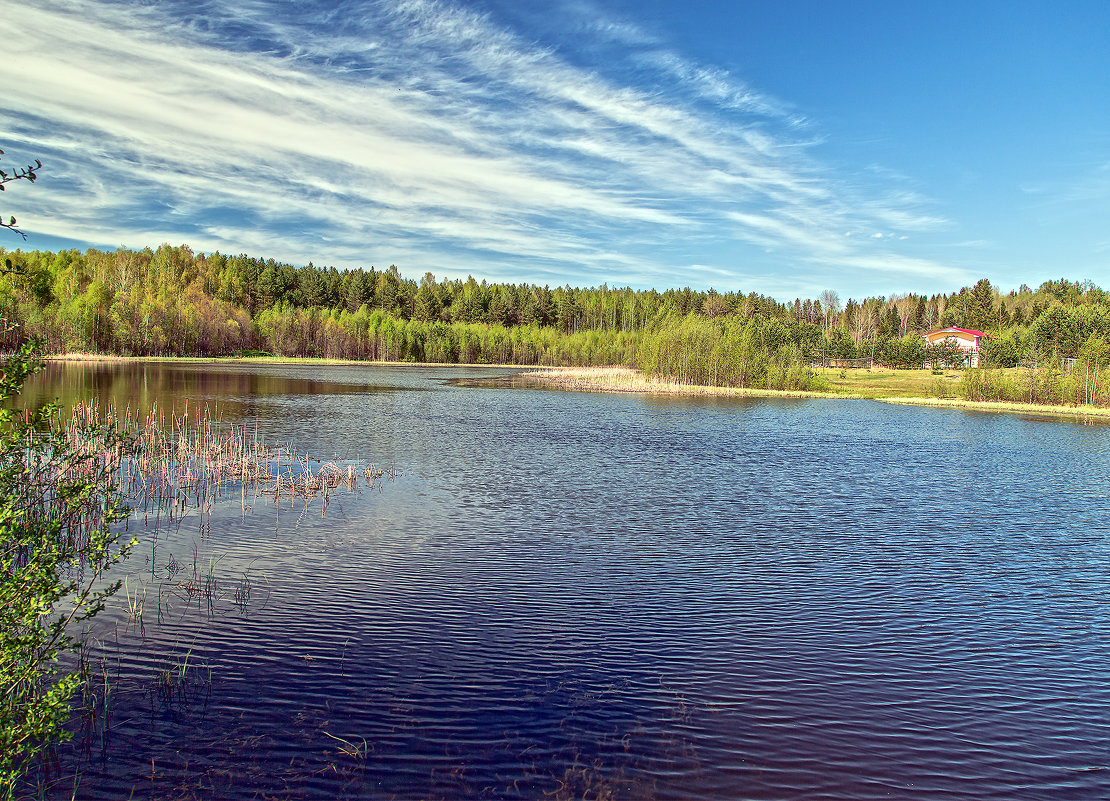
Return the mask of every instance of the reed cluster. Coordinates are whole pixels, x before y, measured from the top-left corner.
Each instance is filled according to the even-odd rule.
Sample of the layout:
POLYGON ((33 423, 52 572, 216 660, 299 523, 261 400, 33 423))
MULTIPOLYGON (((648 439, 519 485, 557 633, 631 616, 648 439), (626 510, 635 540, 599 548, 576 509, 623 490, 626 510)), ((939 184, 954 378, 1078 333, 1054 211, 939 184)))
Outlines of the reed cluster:
POLYGON ((180 516, 193 507, 207 512, 214 503, 238 493, 242 498, 268 496, 279 502, 283 499, 308 501, 319 496, 325 506, 337 489, 355 490, 361 483, 373 488, 376 482, 397 475, 394 466, 378 467, 358 460, 341 464, 335 460, 323 462, 290 446, 269 446, 245 426, 227 422, 207 405, 191 414, 187 406, 181 413, 153 406, 144 416, 129 408, 122 412, 111 406, 101 409, 96 401, 73 407, 65 431, 73 448, 91 457, 90 462, 108 476, 123 499, 142 515, 180 516), (87 435, 99 424, 128 434, 127 439, 105 449, 101 440, 87 435))
MULTIPOLYGON (((617 367, 601 368, 551 368, 521 373, 518 377, 523 383, 532 383, 570 390, 622 393, 646 393, 725 396, 729 395, 793 397, 824 396, 833 397, 833 393, 802 390, 781 390, 752 387, 728 387, 681 383, 677 377, 649 375, 637 370, 617 367)), ((858 397, 854 395, 839 394, 834 397, 858 397)))

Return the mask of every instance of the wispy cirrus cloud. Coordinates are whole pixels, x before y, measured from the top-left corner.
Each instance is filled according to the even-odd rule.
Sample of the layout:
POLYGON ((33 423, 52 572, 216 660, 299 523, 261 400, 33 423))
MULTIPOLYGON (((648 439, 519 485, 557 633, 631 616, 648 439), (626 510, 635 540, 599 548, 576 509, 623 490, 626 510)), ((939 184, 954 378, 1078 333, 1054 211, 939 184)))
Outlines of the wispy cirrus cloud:
POLYGON ((4 127, 9 151, 18 145, 48 162, 49 190, 20 197, 25 219, 46 220, 31 228, 81 241, 139 246, 184 241, 201 250, 244 251, 295 261, 347 265, 396 262, 407 271, 547 282, 669 284, 712 279, 720 288, 751 277, 734 265, 744 259, 764 260, 763 273, 839 267, 952 279, 958 270, 897 252, 893 237, 880 244, 842 236, 845 230, 928 231, 943 223, 918 196, 896 190, 872 197, 817 160, 798 132, 805 122, 790 106, 758 92, 718 68, 686 60, 631 23, 598 21, 598 45, 639 66, 636 80, 574 63, 557 37, 539 44, 485 14, 436 0, 337 3, 308 7, 256 1, 153 4, 72 0, 5 9, 7 21, 27 33, 9 46, 0 77, 9 95, 4 127))

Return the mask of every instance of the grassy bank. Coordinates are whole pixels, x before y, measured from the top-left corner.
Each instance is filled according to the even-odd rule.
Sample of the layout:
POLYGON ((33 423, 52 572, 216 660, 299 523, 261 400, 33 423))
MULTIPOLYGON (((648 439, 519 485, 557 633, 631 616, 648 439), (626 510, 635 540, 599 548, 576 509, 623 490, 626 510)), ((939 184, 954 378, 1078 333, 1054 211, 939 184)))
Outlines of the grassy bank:
POLYGON ((898 370, 876 367, 870 370, 862 369, 839 370, 832 368, 818 371, 834 392, 851 394, 870 399, 881 399, 911 397, 925 398, 934 395, 939 382, 947 388, 946 394, 955 395, 960 382, 960 375, 957 371, 949 370, 940 375, 934 375, 931 370, 898 370))
POLYGON ((1097 418, 1110 421, 1110 408, 1085 405, 1068 406, 1037 404, 967 400, 956 398, 915 397, 879 397, 874 399, 889 403, 951 409, 961 409, 971 411, 1031 414, 1065 418, 1097 418))
POLYGON ((954 394, 958 390, 961 374, 951 371, 939 376, 928 370, 890 370, 884 369, 845 371, 829 370, 822 373, 834 392, 781 391, 749 388, 745 389, 686 385, 671 381, 647 377, 636 371, 625 368, 558 368, 523 373, 520 378, 563 389, 585 391, 732 396, 810 397, 850 399, 868 399, 890 403, 997 413, 1017 413, 1066 418, 1096 418, 1110 421, 1110 408, 1082 405, 1070 406, 966 400, 958 397, 928 397, 928 392, 936 390, 939 381, 954 394))

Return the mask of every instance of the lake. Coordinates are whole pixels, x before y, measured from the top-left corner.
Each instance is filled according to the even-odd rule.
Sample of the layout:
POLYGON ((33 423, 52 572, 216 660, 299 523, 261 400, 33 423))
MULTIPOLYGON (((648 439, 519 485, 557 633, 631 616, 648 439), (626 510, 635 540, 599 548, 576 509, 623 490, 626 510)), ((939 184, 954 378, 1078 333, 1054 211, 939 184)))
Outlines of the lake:
POLYGON ((398 478, 310 504, 239 498, 150 532, 139 526, 140 544, 121 573, 129 580, 93 630, 94 711, 75 717, 76 744, 64 750, 50 798, 417 798, 810 799, 934 798, 1083 799, 1110 797, 1110 428, 1059 421, 896 406, 859 400, 694 398, 562 392, 473 381, 514 374, 510 369, 152 363, 52 365, 30 394, 182 410, 203 407, 317 458, 395 464, 398 478), (189 596, 182 577, 196 574, 215 583, 208 603, 189 596))

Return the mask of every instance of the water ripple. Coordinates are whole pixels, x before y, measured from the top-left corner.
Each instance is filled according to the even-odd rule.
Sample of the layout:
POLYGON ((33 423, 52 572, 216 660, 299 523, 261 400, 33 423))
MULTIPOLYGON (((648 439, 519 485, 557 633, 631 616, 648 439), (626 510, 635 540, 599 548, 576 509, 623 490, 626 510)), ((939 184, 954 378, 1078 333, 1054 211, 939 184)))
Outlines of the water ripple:
POLYGON ((148 557, 129 578, 148 587, 143 629, 114 607, 104 615, 99 653, 117 676, 111 721, 92 720, 88 747, 64 766, 83 769, 82 797, 359 798, 640 798, 855 799, 916 797, 1042 799, 1110 797, 1110 614, 1106 607, 1109 430, 1058 422, 845 402, 651 398, 448 386, 452 371, 325 367, 307 383, 266 379, 241 408, 262 433, 322 454, 339 449, 402 465, 404 476, 381 490, 338 499, 325 515, 266 506, 216 510, 207 537, 188 526, 158 535, 156 564, 170 553, 216 572, 220 589, 210 606, 171 595, 148 557), (233 604, 233 589, 249 577, 249 602, 233 604), (161 620, 150 610, 164 596, 161 620))

